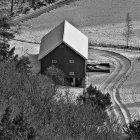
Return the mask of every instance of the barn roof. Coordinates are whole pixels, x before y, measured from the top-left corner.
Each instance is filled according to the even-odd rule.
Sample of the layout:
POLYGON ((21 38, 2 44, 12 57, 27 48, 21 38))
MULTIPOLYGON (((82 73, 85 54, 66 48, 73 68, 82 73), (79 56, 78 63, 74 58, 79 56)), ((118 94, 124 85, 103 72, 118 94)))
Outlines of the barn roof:
POLYGON ((67 44, 68 46, 69 47, 74 50, 74 51, 80 55, 85 59, 89 58, 88 57, 88 38, 76 28, 67 21, 66 20, 64 21, 56 27, 43 37, 41 41, 39 55, 38 59, 40 60, 57 47, 63 42, 67 44))

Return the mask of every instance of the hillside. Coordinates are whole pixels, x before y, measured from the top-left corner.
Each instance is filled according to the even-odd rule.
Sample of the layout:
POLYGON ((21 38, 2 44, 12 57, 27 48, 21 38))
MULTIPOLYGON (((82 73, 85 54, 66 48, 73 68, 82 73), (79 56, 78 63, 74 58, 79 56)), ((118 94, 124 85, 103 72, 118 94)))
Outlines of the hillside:
MULTIPOLYGON (((27 41, 35 42, 40 43, 42 36, 49 32, 49 31, 57 25, 64 20, 67 20, 74 25, 81 31, 89 37, 89 41, 95 43, 100 43, 121 44, 125 44, 125 40, 122 35, 125 25, 124 23, 126 14, 128 12, 131 14, 133 22, 133 27, 135 35, 131 41, 130 44, 131 45, 139 47, 140 45, 140 38, 139 40, 140 34, 140 1, 138 0, 84 0, 80 0, 69 4, 53 10, 49 12, 43 14, 36 18, 31 19, 27 21, 21 23, 22 27, 21 34, 17 35, 15 39, 21 39, 27 41)), ((37 45, 27 43, 23 43, 15 41, 11 41, 11 45, 13 46, 17 46, 16 48, 16 52, 21 54, 22 53, 26 50, 28 49, 28 53, 38 53, 39 48, 39 44, 37 45)))
POLYGON ((37 18, 27 22, 23 24, 25 25, 29 25, 35 28, 48 28, 52 27, 60 22, 65 19, 69 21, 76 26, 80 26, 80 27, 100 25, 114 23, 119 23, 124 21, 126 13, 129 12, 130 12, 133 18, 133 20, 139 20, 140 18, 140 14, 139 16, 140 10, 140 1, 138 0, 92 0, 80 0, 52 11, 50 13, 46 13, 37 18))

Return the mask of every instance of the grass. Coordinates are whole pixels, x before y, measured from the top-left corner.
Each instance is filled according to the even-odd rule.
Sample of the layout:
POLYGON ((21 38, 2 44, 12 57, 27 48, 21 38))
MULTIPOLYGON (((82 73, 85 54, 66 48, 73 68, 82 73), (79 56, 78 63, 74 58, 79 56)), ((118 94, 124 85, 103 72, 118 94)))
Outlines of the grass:
MULTIPOLYGON (((125 24, 123 23, 125 18, 126 13, 129 12, 132 16, 133 24, 133 28, 135 35, 130 42, 130 46, 137 47, 137 49, 140 45, 140 21, 138 21, 140 18, 140 1, 138 0, 95 0, 97 1, 89 0, 80 0, 70 4, 54 10, 48 13, 45 13, 38 17, 27 21, 22 24, 22 30, 20 35, 16 35, 16 38, 40 43, 42 36, 46 34, 53 28, 65 19, 67 20, 75 26, 86 35, 87 35, 92 45, 94 43, 99 44, 103 44, 124 45, 126 43, 122 35, 125 24)), ((134 94, 139 92, 139 81, 140 77, 139 71, 140 67, 138 62, 135 62, 135 68, 132 74, 123 85, 120 90, 121 99, 125 105, 130 103, 132 107, 127 106, 130 112, 132 119, 136 118, 136 116, 140 116, 138 104, 140 99, 139 94, 134 94)), ((16 52, 21 55, 25 52, 33 54, 37 54, 39 51, 39 45, 32 44, 14 41, 11 41, 11 46, 16 46, 16 52)), ((89 80, 92 84, 97 86, 105 80, 106 75, 97 74, 89 75, 89 80)), ((135 55, 139 56, 139 53, 129 52, 126 50, 119 50, 114 48, 110 48, 110 50, 120 53, 129 58, 133 60, 135 55)), ((103 56, 98 59, 97 55, 92 55, 88 54, 90 59, 91 57, 94 62, 104 62, 104 57, 103 56)), ((106 47, 102 49, 107 49, 106 47)))
POLYGON ((99 73, 93 72, 89 73, 91 72, 87 73, 88 79, 87 86, 89 86, 92 82, 92 85, 97 87, 98 89, 99 87, 105 80, 108 76, 110 74, 103 73, 99 73))
POLYGON ((120 96, 122 101, 129 111, 131 116, 132 121, 133 120, 136 119, 140 119, 140 113, 139 109, 140 105, 140 93, 139 95, 140 89, 140 85, 139 87, 140 83, 140 62, 135 61, 134 64, 134 69, 132 73, 124 83, 120 89, 120 96))
POLYGON ((71 22, 76 26, 83 27, 89 26, 104 25, 112 23, 116 23, 123 22, 125 18, 125 14, 129 11, 133 16, 133 20, 138 20, 139 18, 140 4, 139 6, 140 1, 138 0, 134 0, 133 2, 130 0, 125 1, 115 0, 105 0, 107 1, 101 0, 96 1, 90 0, 80 0, 73 3, 71 3, 60 8, 54 10, 49 13, 45 13, 37 18, 31 20, 24 23, 24 25, 30 25, 35 28, 41 28, 39 29, 49 28, 53 27, 63 20, 65 19, 71 22))
MULTIPOLYGON (((129 45, 135 47, 139 48, 140 44, 140 21, 136 21, 139 20, 139 16, 138 12, 140 11, 140 1, 138 0, 134 0, 133 2, 129 0, 128 1, 124 0, 105 0, 107 1, 100 0, 96 1, 90 0, 80 0, 63 6, 59 8, 53 10, 48 13, 45 13, 36 18, 27 21, 22 23, 22 29, 20 34, 16 35, 16 39, 26 40, 28 41, 40 43, 41 42, 41 38, 46 34, 53 28, 65 19, 66 20, 67 20, 75 26, 82 32, 86 35, 87 35, 91 44, 107 44, 107 45, 111 44, 115 47, 119 45, 121 45, 118 47, 121 47, 126 44, 125 40, 122 35, 124 28, 125 24, 123 23, 125 18, 126 12, 130 12, 132 16, 133 24, 133 28, 135 35, 131 40, 129 45)), ((11 45, 17 47, 15 48, 19 50, 19 45, 20 47, 21 48, 26 48, 27 45, 24 45, 24 43, 20 43, 16 41, 11 41, 11 45)), ((38 53, 39 48, 39 44, 37 47, 35 47, 30 45, 33 51, 34 52, 38 53)))
MULTIPOLYGON (((91 83, 98 88, 99 88, 99 87, 104 81, 108 76, 110 74, 106 73, 94 72, 87 72, 87 85, 88 87, 91 83)), ((95 51, 91 51, 89 48, 89 52, 88 59, 89 57, 88 62, 89 63, 98 63, 96 64, 100 63, 104 62, 104 63, 106 62, 112 64, 111 60, 105 56, 103 54, 102 56, 100 52, 99 54, 96 50, 96 53, 95 51)))

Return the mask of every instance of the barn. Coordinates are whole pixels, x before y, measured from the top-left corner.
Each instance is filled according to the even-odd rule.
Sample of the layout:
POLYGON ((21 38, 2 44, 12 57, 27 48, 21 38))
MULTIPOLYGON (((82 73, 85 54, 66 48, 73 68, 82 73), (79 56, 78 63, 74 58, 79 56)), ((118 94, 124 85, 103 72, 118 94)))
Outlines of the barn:
POLYGON ((65 80, 67 80, 70 86, 85 86, 86 66, 86 62, 88 58, 88 38, 75 27, 65 20, 57 26, 42 38, 40 46, 40 49, 38 58, 40 62, 41 66, 41 73, 43 74, 46 69, 47 68, 53 65, 54 65, 60 69, 65 73, 65 80))

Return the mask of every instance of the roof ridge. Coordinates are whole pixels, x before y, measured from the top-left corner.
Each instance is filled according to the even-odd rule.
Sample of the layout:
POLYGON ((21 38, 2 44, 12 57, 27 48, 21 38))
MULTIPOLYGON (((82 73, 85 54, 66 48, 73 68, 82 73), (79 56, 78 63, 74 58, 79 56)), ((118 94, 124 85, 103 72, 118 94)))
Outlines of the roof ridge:
POLYGON ((57 47, 59 43, 64 42, 66 43, 73 48, 76 52, 80 53, 83 58, 87 59, 88 57, 88 37, 83 34, 83 33, 70 23, 66 20, 65 20, 59 24, 54 28, 47 34, 42 38, 40 46, 40 50, 38 59, 40 60, 41 59, 46 55, 50 52, 49 51, 57 47))

